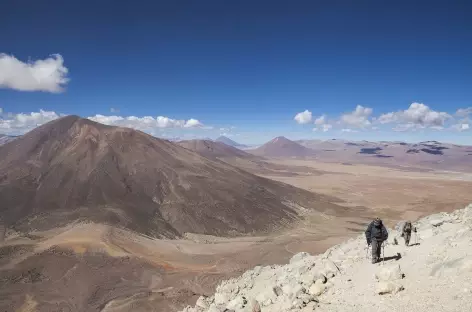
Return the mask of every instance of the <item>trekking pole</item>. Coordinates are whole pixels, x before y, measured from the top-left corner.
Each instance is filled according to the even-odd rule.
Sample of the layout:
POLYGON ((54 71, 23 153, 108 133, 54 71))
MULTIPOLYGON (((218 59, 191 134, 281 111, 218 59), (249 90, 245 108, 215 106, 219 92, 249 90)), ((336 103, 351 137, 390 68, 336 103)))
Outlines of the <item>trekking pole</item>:
POLYGON ((385 242, 383 242, 382 245, 382 265, 384 265, 385 258, 384 253, 385 246, 385 242))

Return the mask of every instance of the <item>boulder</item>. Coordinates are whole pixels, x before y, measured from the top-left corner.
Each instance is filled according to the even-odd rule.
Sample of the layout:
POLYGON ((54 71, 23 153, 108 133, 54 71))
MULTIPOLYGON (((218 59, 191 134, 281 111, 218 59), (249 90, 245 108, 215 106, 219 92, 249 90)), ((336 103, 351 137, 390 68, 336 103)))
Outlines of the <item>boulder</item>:
POLYGON ((312 295, 314 296, 318 296, 325 292, 327 287, 326 284, 324 284, 318 280, 318 281, 311 285, 308 292, 312 295))
POLYGON ((210 304, 208 301, 208 298, 204 296, 200 296, 197 301, 196 304, 197 307, 204 309, 208 309, 208 308, 210 304))
POLYGON ((276 296, 281 296, 283 293, 282 288, 278 286, 276 286, 272 288, 273 291, 276 296))
POLYGON ((379 271, 375 274, 375 278, 381 281, 392 281, 399 280, 403 278, 403 274, 402 272, 399 264, 395 264, 387 267, 381 267, 379 271))
POLYGON ((245 297, 241 296, 237 296, 236 298, 232 300, 227 304, 226 309, 231 310, 238 310, 242 309, 247 305, 247 301, 245 297))
POLYGON ((262 305, 260 306, 266 306, 270 304, 276 300, 277 298, 277 296, 274 291, 270 288, 268 289, 262 290, 256 297, 255 299, 262 305))
POLYGON ((319 272, 316 268, 313 268, 310 270, 300 278, 300 283, 304 286, 308 288, 309 287, 315 282, 319 279, 325 280, 323 281, 326 282, 326 277, 323 273, 319 272))
POLYGON ((380 281, 376 286, 376 293, 380 295, 389 294, 395 294, 404 289, 402 285, 400 283, 392 281, 380 281))

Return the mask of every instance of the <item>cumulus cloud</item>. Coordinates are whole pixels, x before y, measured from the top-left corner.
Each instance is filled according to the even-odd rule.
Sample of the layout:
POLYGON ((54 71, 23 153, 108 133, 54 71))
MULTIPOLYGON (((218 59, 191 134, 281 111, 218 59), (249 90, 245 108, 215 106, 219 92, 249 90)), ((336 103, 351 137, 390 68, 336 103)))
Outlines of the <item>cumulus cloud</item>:
POLYGON ((306 124, 311 122, 312 120, 312 112, 306 110, 303 112, 297 113, 294 118, 295 121, 300 124, 306 124))
MULTIPOLYGON (((141 117, 131 116, 126 117, 114 115, 107 116, 98 114, 87 118, 103 124, 132 128, 150 133, 156 133, 157 130, 177 128, 183 129, 186 128, 201 128, 206 129, 211 128, 204 125, 198 120, 193 118, 186 120, 179 120, 161 116, 156 117, 148 116, 141 117)), ((14 114, 9 114, 0 118, 0 133, 7 134, 22 134, 31 130, 36 127, 65 115, 51 111, 41 110, 38 112, 14 114)))
POLYGON ((19 60, 13 56, 5 54, 0 54, 0 88, 7 88, 22 91, 39 91, 55 93, 62 92, 69 79, 67 76, 68 70, 64 65, 64 61, 61 55, 55 54, 48 58, 43 60, 38 60, 26 63, 19 60))
POLYGON ((353 129, 347 128, 343 128, 345 129, 341 129, 341 132, 354 133, 359 131, 353 129))
POLYGON ((184 127, 188 128, 199 127, 203 126, 203 125, 199 120, 191 118, 192 119, 187 120, 184 125, 184 127))
POLYGON ((329 122, 326 117, 326 115, 322 115, 317 118, 314 120, 315 128, 313 128, 313 131, 317 131, 319 130, 325 132, 326 132, 333 128, 333 125, 329 123, 329 122))
POLYGON ((318 126, 320 126, 326 123, 327 122, 326 117, 326 115, 321 115, 320 117, 316 118, 314 124, 318 126))
POLYGON ((40 110, 39 112, 32 112, 28 114, 23 113, 15 114, 9 114, 7 118, 0 118, 0 133, 7 134, 22 134, 36 127, 53 120, 58 118, 62 116, 62 115, 55 113, 57 112, 40 110))
POLYGON ((313 128, 313 131, 317 131, 319 130, 323 132, 326 132, 330 130, 331 128, 332 130, 332 125, 330 124, 324 124, 316 128, 313 128))
POLYGON ((465 117, 471 114, 472 114, 472 107, 467 107, 469 108, 462 108, 457 110, 455 114, 457 116, 461 117, 465 117))
POLYGON ((470 123, 468 122, 460 122, 460 123, 453 125, 452 128, 456 130, 461 132, 470 130, 470 123))
POLYGON ((426 105, 421 103, 412 103, 408 109, 402 111, 392 112, 385 114, 381 115, 377 120, 380 124, 396 123, 403 124, 403 125, 407 124, 409 129, 416 128, 424 128, 426 127, 433 128, 443 127, 445 123, 451 116, 445 112, 441 112, 435 111, 430 108, 426 105))
POLYGON ((96 115, 88 118, 89 119, 101 123, 109 125, 119 126, 132 128, 137 129, 142 131, 146 131, 158 128, 192 128, 203 127, 203 124, 198 120, 192 118, 188 120, 178 120, 163 116, 159 116, 155 118, 151 116, 138 117, 134 116, 130 116, 126 117, 118 116, 113 115, 113 116, 96 115))
POLYGON ((341 115, 340 122, 343 123, 343 124, 358 128, 363 128, 367 127, 371 125, 371 121, 369 120, 369 116, 372 114, 373 110, 372 108, 364 107, 361 105, 357 105, 356 109, 352 112, 341 115))

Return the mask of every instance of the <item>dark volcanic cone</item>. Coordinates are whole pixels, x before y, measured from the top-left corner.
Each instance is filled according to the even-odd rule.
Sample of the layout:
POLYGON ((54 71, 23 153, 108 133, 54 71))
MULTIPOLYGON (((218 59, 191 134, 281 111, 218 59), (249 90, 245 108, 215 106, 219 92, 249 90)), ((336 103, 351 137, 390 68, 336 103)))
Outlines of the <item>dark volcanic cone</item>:
POLYGON ((0 148, 0 216, 6 226, 22 231, 34 229, 48 229, 78 220, 86 220, 123 226, 148 235, 173 237, 188 232, 222 235, 238 234, 265 231, 296 218, 296 211, 284 204, 288 201, 297 203, 305 207, 323 210, 339 207, 327 202, 328 198, 281 183, 259 177, 221 162, 211 160, 171 142, 155 138, 142 132, 130 129, 107 126, 74 116, 68 116, 46 124, 5 145, 0 148))

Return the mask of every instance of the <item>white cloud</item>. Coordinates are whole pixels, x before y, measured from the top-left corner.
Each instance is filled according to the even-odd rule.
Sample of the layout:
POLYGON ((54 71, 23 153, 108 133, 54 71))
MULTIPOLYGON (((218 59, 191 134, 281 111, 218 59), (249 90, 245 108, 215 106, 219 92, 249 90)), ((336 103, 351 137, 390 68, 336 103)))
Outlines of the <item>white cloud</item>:
POLYGON ((340 121, 341 123, 354 127, 360 128, 364 128, 370 126, 371 124, 369 117, 372 114, 373 110, 372 108, 364 107, 358 104, 356 108, 353 112, 345 114, 342 115, 340 121))
POLYGON ((110 112, 113 113, 119 113, 120 111, 121 110, 112 107, 111 109, 110 107, 110 112))
POLYGON ((462 122, 457 124, 456 124, 452 126, 452 128, 458 131, 463 132, 461 131, 466 131, 470 130, 470 124, 467 122, 462 122))
POLYGON ((346 129, 341 129, 341 132, 354 133, 359 131, 353 129, 345 128, 346 129))
POLYGON ((21 113, 17 114, 10 114, 5 118, 0 118, 0 133, 9 134, 22 134, 36 127, 53 120, 58 118, 62 116, 52 111, 47 111, 41 110, 38 112, 32 112, 28 114, 21 113))
MULTIPOLYGON (((155 117, 147 116, 142 117, 130 116, 126 117, 114 115, 107 116, 98 114, 87 118, 90 120, 109 125, 133 128, 139 130, 154 134, 160 129, 169 129, 176 128, 180 129, 189 128, 197 128, 208 129, 212 127, 205 126, 198 120, 193 118, 186 120, 178 120, 162 116, 155 117)), ((9 134, 22 134, 29 131, 38 126, 63 116, 65 116, 52 111, 41 110, 38 112, 34 112, 27 114, 22 113, 18 114, 12 114, 10 113, 6 116, 0 118, 0 133, 9 134)))
POLYGON ((56 54, 46 59, 25 63, 12 56, 5 54, 0 54, 0 88, 7 88, 22 91, 41 91, 55 93, 62 92, 64 87, 68 82, 70 78, 67 78, 68 70, 64 65, 64 61, 61 55, 56 54))
POLYGON ((134 116, 123 117, 119 116, 112 116, 97 115, 90 117, 88 119, 101 123, 109 125, 119 126, 132 128, 137 129, 143 131, 148 131, 153 129, 162 128, 188 128, 205 127, 199 120, 192 118, 188 120, 178 120, 163 116, 159 116, 155 118, 151 116, 138 117, 134 116))
POLYGON ((332 127, 332 125, 330 124, 326 124, 322 125, 322 128, 321 128, 323 132, 325 132, 329 131, 332 127))
POLYGON ((321 115, 320 117, 316 118, 314 124, 318 126, 320 126, 326 123, 326 115, 321 115))
POLYGON ((426 128, 424 127, 434 128, 443 127, 445 123, 451 116, 444 112, 440 112, 432 110, 428 106, 421 103, 412 103, 408 109, 403 111, 393 112, 381 115, 377 120, 381 124, 395 123, 404 124, 408 124, 408 129, 419 128, 426 128))
POLYGON ((294 118, 295 121, 300 124, 306 124, 311 122, 312 120, 312 114, 310 111, 306 110, 303 112, 297 113, 294 118))
POLYGON ((314 123, 316 126, 314 129, 313 127, 313 131, 317 131, 319 130, 325 132, 326 132, 333 128, 333 127, 328 121, 326 117, 326 115, 322 115, 315 119, 314 123))
POLYGON ((472 107, 467 107, 469 108, 462 108, 457 110, 455 114, 457 116, 461 117, 465 117, 471 114, 472 114, 472 107))
POLYGON ((192 119, 187 120, 184 125, 184 127, 188 128, 199 127, 203 126, 203 125, 199 120, 191 118, 192 119))

